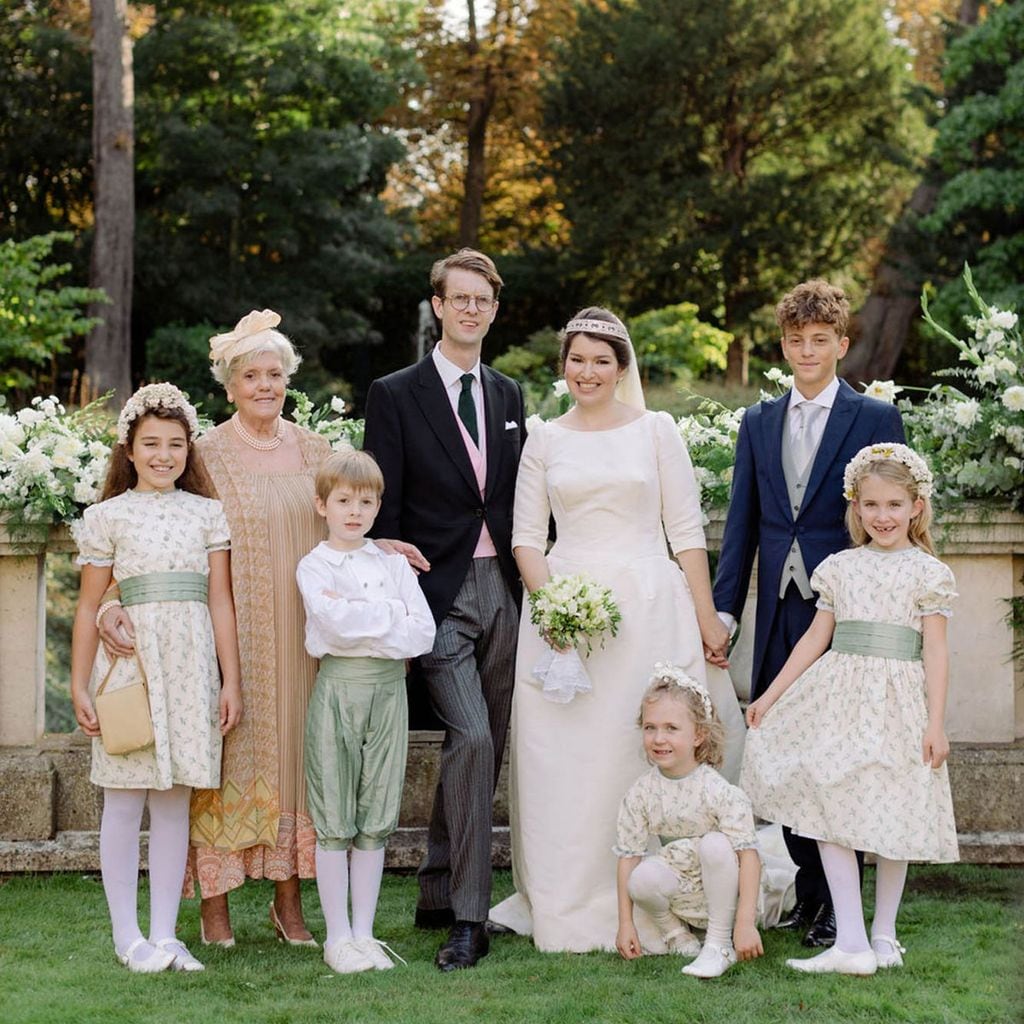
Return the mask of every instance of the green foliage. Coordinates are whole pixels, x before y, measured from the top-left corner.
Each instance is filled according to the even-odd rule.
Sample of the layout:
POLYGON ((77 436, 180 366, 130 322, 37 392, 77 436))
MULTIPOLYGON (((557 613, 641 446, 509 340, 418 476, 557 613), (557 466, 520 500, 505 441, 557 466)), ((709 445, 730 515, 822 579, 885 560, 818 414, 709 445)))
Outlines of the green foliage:
POLYGON ((673 380, 686 383, 712 369, 725 370, 726 354, 733 335, 701 322, 698 317, 699 309, 694 303, 685 302, 648 311, 630 319, 628 324, 643 382, 673 380))
POLYGON ((969 261, 978 287, 989 300, 1005 308, 1024 309, 1024 124, 1024 5, 1017 3, 989 5, 985 18, 948 46, 945 76, 950 109, 939 125, 933 159, 943 180, 933 212, 922 224, 931 236, 938 276, 953 280, 942 288, 932 307, 938 320, 955 323, 972 309, 972 300, 959 278, 960 266, 969 261))
POLYGON ((268 0, 237 0, 229 5, 211 0, 180 0, 156 4, 156 22, 136 44, 137 209, 136 309, 146 331, 176 321, 230 325, 251 308, 271 307, 282 313, 285 330, 299 342, 307 358, 319 359, 328 367, 344 345, 378 341, 367 320, 376 303, 375 286, 392 257, 398 236, 377 197, 403 147, 396 137, 374 127, 393 100, 410 60, 397 42, 408 23, 410 5, 376 2, 342 6, 322 0, 299 0, 285 4, 268 0))
POLYGON ((81 308, 91 302, 106 301, 102 291, 80 287, 59 285, 58 280, 70 270, 70 264, 49 262, 54 244, 71 242, 71 233, 50 233, 17 242, 10 239, 0 243, 0 368, 0 394, 8 394, 16 401, 21 401, 34 383, 33 372, 48 365, 54 356, 67 351, 67 343, 71 338, 86 335, 97 321, 84 316, 81 308))
POLYGON ((523 388, 528 411, 547 416, 553 414, 558 404, 550 387, 560 377, 559 368, 560 341, 558 332, 554 328, 546 327, 530 335, 525 345, 512 345, 501 355, 494 358, 490 363, 494 368, 520 383, 523 388))
POLYGON ((553 158, 580 263, 598 299, 634 310, 660 306, 685 293, 719 326, 744 329, 758 310, 803 276, 848 274, 868 241, 897 207, 912 183, 911 166, 926 142, 922 116, 909 102, 910 80, 901 51, 889 35, 877 0, 785 0, 769 5, 756 0, 613 0, 580 8, 578 32, 567 41, 548 94, 547 121, 561 136, 553 158))
POLYGON ((147 341, 145 353, 146 376, 149 381, 170 381, 183 390, 204 416, 218 423, 226 418, 232 411, 223 388, 210 374, 209 338, 219 330, 206 322, 189 326, 178 323, 173 323, 157 329, 147 341))

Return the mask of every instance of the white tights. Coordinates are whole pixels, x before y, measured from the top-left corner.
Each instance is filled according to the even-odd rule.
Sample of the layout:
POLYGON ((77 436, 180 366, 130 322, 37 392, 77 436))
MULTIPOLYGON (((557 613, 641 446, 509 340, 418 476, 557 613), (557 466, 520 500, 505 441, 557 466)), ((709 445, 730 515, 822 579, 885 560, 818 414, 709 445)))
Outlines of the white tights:
POLYGON ((872 943, 869 943, 864 921, 859 871, 854 850, 819 840, 818 845, 836 916, 836 947, 844 952, 853 953, 867 951, 878 937, 896 938, 896 921, 907 874, 907 861, 898 861, 877 856, 876 877, 875 912, 871 929, 872 943))
MULTIPOLYGON (((737 857, 728 838, 720 832, 709 832, 701 838, 698 845, 703 888, 708 910, 707 941, 730 948, 738 898, 739 869, 737 857)), ((682 922, 669 910, 670 898, 678 891, 679 881, 675 873, 661 857, 647 857, 639 863, 630 876, 628 890, 633 902, 649 915, 663 934, 679 928, 682 922)))
POLYGON ((100 858, 102 878, 111 917, 114 945, 119 956, 142 935, 138 922, 137 894, 139 865, 139 837, 142 815, 148 796, 150 816, 149 867, 150 885, 150 942, 174 937, 188 850, 190 787, 174 786, 168 790, 122 789, 105 788, 100 834, 100 858))
POLYGON ((318 845, 315 852, 318 892, 327 930, 326 941, 328 945, 350 938, 360 939, 372 937, 375 913, 381 885, 385 855, 384 848, 373 850, 325 850, 318 845), (349 890, 351 890, 352 921, 350 925, 348 913, 349 890))

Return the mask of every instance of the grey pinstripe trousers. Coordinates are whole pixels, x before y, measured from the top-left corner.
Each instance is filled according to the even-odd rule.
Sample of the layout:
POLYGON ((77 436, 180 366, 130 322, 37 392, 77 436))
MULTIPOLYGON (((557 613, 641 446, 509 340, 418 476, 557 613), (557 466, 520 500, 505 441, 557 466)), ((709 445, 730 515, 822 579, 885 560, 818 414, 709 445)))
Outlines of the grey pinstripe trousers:
POLYGON ((486 920, 491 900, 491 854, 493 798, 503 755, 511 709, 518 624, 517 607, 496 557, 474 559, 449 613, 439 626, 433 651, 419 659, 433 709, 447 729, 440 760, 440 776, 429 825, 427 854, 418 872, 421 909, 451 908, 457 920, 477 922, 486 920))

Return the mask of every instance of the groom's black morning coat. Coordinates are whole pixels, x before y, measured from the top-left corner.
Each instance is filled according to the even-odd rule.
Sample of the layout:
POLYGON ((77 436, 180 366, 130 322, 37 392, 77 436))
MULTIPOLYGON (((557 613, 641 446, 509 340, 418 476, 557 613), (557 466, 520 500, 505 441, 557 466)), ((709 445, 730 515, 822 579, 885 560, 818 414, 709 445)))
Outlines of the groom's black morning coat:
POLYGON ((486 499, 481 499, 475 475, 448 396, 430 353, 418 363, 374 381, 367 396, 364 447, 377 459, 387 484, 372 535, 415 543, 431 563, 431 570, 418 578, 437 623, 442 622, 467 574, 478 539, 481 519, 485 519, 503 572, 514 595, 520 595, 518 574, 511 552, 512 515, 516 473, 526 428, 522 391, 513 380, 481 363, 486 431, 486 499))

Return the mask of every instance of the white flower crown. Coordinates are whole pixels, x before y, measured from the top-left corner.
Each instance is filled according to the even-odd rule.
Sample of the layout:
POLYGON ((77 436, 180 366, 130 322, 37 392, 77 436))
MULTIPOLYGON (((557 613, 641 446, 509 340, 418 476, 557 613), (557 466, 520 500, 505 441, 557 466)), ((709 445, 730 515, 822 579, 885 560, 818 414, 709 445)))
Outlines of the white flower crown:
POLYGON ((197 411, 189 402, 186 396, 179 388, 167 382, 144 385, 136 391, 126 402, 119 415, 117 425, 117 440, 119 444, 126 445, 131 424, 138 418, 157 408, 178 409, 184 414, 188 426, 190 442, 195 439, 199 428, 197 411))
POLYGON ((708 691, 700 682, 688 675, 677 665, 660 661, 655 663, 653 672, 648 681, 649 685, 663 679, 669 679, 681 688, 695 693, 699 698, 705 713, 709 721, 713 716, 713 706, 708 691))
POLYGON ((844 496, 849 502, 856 498, 855 487, 867 468, 873 463, 883 461, 894 461, 905 465, 909 470, 917 486, 918 496, 924 498, 931 496, 934 477, 923 458, 906 445, 899 443, 879 443, 862 448, 849 462, 844 470, 843 489, 844 496))

